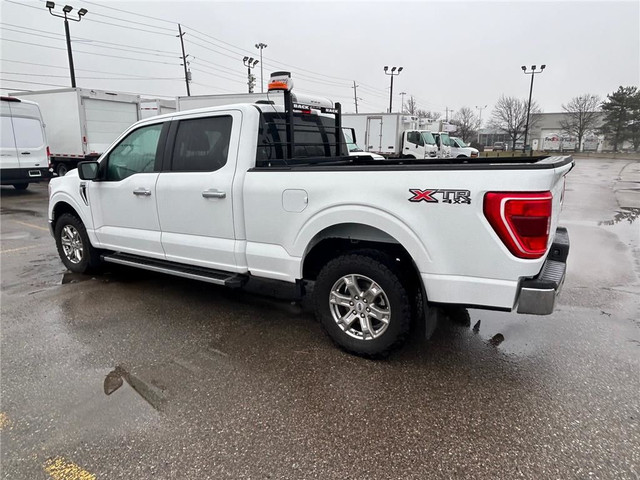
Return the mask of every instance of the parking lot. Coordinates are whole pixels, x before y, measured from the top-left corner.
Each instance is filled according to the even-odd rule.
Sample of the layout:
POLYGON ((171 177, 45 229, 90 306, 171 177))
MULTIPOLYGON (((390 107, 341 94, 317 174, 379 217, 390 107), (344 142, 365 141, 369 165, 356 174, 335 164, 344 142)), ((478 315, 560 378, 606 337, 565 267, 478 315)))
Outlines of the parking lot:
POLYGON ((271 283, 257 283, 238 291, 154 273, 113 267, 97 277, 66 273, 47 228, 47 184, 31 185, 27 191, 1 188, 1 311, 2 317, 0 426, 2 443, 2 477, 8 479, 181 478, 390 478, 565 478, 638 479, 640 471, 640 161, 589 158, 579 159, 568 177, 561 223, 569 228, 571 245, 567 278, 554 315, 539 317, 471 309, 471 326, 480 321, 479 331, 447 322, 440 325, 429 341, 416 334, 405 348, 383 361, 365 360, 342 352, 325 336, 306 304, 293 303, 287 290, 271 283))

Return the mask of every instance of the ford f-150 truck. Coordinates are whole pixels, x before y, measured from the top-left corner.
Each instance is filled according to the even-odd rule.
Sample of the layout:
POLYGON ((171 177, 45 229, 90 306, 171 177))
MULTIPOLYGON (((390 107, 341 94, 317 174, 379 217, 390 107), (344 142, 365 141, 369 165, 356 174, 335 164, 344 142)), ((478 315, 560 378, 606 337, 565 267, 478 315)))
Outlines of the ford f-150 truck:
POLYGON ((48 216, 60 257, 70 271, 85 272, 107 261, 229 286, 240 286, 250 277, 279 280, 297 285, 302 296, 311 290, 317 318, 334 341, 348 352, 371 357, 384 355, 403 344, 413 319, 423 318, 429 330, 442 307, 465 306, 533 314, 551 314, 564 277, 569 245, 567 231, 557 225, 564 192, 564 177, 574 165, 571 157, 482 158, 472 164, 457 160, 381 160, 349 156, 342 134, 340 105, 312 106, 297 103, 286 72, 273 75, 270 88, 285 90, 285 105, 263 102, 214 107, 148 118, 129 127, 97 161, 80 162, 78 169, 51 181, 48 216))

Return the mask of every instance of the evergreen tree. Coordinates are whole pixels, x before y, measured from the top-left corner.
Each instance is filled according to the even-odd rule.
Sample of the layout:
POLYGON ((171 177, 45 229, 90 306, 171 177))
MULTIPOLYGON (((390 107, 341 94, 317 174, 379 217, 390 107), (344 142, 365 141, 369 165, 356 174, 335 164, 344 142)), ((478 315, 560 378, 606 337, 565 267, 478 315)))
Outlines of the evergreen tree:
POLYGON ((638 88, 634 86, 626 87, 620 86, 617 91, 607 95, 607 99, 602 105, 602 110, 605 114, 604 123, 601 130, 604 135, 613 145, 614 152, 618 152, 618 148, 626 139, 632 139, 633 131, 638 128, 640 109, 640 96, 638 92, 638 88))

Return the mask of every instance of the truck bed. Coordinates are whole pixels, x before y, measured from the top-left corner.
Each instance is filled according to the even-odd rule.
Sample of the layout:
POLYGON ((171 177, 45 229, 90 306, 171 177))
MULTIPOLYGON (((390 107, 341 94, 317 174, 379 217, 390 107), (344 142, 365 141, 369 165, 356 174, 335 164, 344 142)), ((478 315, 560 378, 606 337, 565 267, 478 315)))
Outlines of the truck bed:
POLYGON ((561 167, 572 162, 573 158, 569 156, 492 157, 480 157, 470 160, 466 158, 434 159, 417 160, 413 159, 396 159, 378 160, 370 159, 365 156, 354 157, 343 156, 330 159, 326 157, 306 158, 296 158, 286 161, 275 161, 265 165, 256 166, 252 171, 291 171, 308 170, 321 171, 346 170, 374 171, 423 170, 454 170, 458 169, 471 170, 506 170, 529 169, 549 169, 561 167))

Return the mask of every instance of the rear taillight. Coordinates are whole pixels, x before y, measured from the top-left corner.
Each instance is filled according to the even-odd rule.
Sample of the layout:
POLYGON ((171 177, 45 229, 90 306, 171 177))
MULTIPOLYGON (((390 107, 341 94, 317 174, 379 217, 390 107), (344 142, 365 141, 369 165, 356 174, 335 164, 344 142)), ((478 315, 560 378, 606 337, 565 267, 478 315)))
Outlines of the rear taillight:
POLYGON ((534 259, 542 257, 546 251, 548 242, 552 211, 552 192, 546 192, 524 193, 490 192, 485 195, 484 202, 484 214, 495 231, 512 254, 519 258, 534 259))
POLYGON ((48 167, 51 168, 52 166, 50 158, 50 149, 48 145, 46 148, 46 153, 47 157, 48 167))

